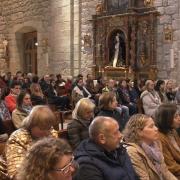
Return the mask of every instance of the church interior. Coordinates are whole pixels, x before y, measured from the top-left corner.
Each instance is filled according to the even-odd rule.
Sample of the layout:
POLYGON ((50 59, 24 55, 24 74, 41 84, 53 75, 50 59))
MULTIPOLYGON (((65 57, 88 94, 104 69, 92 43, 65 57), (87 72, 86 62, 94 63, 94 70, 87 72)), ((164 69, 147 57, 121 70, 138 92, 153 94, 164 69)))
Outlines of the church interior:
POLYGON ((28 73, 29 72, 41 75, 61 72, 62 76, 76 76, 81 73, 85 75, 92 72, 94 76, 103 75, 108 78, 112 76, 115 77, 121 76, 133 78, 139 78, 141 77, 154 79, 159 78, 166 79, 171 78, 180 81, 178 76, 180 56, 179 49, 179 0, 141 0, 137 1, 131 0, 127 0, 123 1, 119 0, 90 1, 86 0, 73 2, 60 0, 56 1, 47 0, 45 1, 38 0, 38 1, 29 0, 23 1, 17 0, 15 1, 1 0, 0 25, 0 57, 1 61, 0 70, 1 74, 11 71, 14 75, 18 70, 28 73), (111 68, 113 64, 112 62, 115 51, 115 37, 118 32, 120 36, 120 41, 117 67, 122 68, 111 68))
POLYGON ((180 0, 0 0, 0 180, 128 180, 136 180, 140 179, 149 180, 180 180, 180 78, 179 74, 180 68, 180 0))

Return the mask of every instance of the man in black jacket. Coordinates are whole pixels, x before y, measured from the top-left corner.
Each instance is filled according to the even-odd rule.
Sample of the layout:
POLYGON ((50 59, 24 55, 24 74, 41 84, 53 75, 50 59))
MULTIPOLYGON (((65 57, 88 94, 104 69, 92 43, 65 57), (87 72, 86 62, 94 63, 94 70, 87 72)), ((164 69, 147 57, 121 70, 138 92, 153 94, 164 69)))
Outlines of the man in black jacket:
POLYGON ((120 142, 122 138, 122 135, 119 130, 119 126, 116 120, 112 119, 114 118, 100 116, 94 119, 89 128, 89 133, 90 139, 83 141, 78 147, 75 152, 75 159, 79 164, 79 169, 74 178, 74 180, 134 180, 138 179, 133 168, 129 157, 126 150, 120 142))

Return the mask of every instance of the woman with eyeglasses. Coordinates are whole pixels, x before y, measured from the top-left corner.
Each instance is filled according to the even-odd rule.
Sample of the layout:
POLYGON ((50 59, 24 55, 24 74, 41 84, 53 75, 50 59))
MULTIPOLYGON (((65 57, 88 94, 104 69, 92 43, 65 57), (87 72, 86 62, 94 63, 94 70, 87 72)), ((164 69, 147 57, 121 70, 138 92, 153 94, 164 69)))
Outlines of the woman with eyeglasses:
POLYGON ((35 106, 31 111, 29 115, 23 120, 22 127, 14 132, 12 133, 7 142, 6 147, 5 155, 7 163, 7 167, 8 173, 11 178, 16 178, 17 172, 18 167, 20 166, 27 153, 30 148, 36 141, 45 137, 52 136, 57 137, 57 132, 52 128, 56 121, 56 118, 53 112, 46 106, 42 106, 38 105, 40 106, 35 106))
POLYGON ((159 132, 159 137, 162 145, 163 155, 164 153, 165 162, 167 165, 169 170, 179 179, 180 179, 180 138, 176 131, 176 129, 180 128, 180 111, 179 113, 177 106, 174 104, 169 103, 160 105, 157 110, 155 118, 156 118, 156 124, 158 128, 159 132))
POLYGON ((72 179, 72 175, 77 167, 77 165, 74 160, 74 158, 72 154, 72 150, 68 143, 65 141, 60 139, 46 138, 39 141, 35 144, 32 146, 22 164, 19 169, 18 173, 17 180, 70 180, 72 179))
POLYGON ((131 117, 127 123, 124 132, 124 138, 127 143, 128 143, 127 147, 127 151, 131 159, 131 161, 136 172, 139 177, 140 180, 177 180, 177 179, 168 169, 164 161, 164 157, 163 156, 160 142, 158 140, 158 130, 152 118, 149 116, 142 114, 138 114, 131 116, 131 117))

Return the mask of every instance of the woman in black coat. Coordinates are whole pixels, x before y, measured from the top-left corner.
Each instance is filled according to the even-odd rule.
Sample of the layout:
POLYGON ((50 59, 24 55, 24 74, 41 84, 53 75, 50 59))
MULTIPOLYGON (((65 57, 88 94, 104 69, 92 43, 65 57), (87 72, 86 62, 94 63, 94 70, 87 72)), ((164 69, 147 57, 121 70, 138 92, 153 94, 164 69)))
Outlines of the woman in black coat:
POLYGON ((45 97, 44 97, 41 87, 38 83, 32 83, 30 87, 31 97, 32 104, 33 106, 38 105, 43 105, 47 104, 46 101, 45 97))
POLYGON ((79 145, 81 141, 89 137, 88 132, 88 130, 90 123, 94 116, 94 112, 95 104, 88 98, 81 98, 76 105, 72 115, 73 121, 69 123, 67 127, 68 135, 69 142, 73 148, 75 148, 79 145))

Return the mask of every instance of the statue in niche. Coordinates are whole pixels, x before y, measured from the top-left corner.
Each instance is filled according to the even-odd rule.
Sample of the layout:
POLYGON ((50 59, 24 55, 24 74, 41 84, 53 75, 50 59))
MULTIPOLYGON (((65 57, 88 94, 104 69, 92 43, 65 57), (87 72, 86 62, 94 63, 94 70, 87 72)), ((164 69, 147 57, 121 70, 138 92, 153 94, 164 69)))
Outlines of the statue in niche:
POLYGON ((112 47, 110 47, 110 62, 113 67, 123 66, 127 65, 125 63, 126 55, 124 54, 126 54, 125 50, 126 52, 124 37, 124 33, 122 32, 116 32, 118 33, 114 33, 116 34, 112 36, 112 42, 113 40, 112 47))
POLYGON ((91 35, 89 34, 85 34, 84 37, 84 47, 86 48, 88 48, 86 47, 91 48, 92 44, 91 35))
POLYGON ((119 34, 118 32, 115 38, 116 42, 115 46, 115 50, 113 62, 113 67, 116 67, 117 65, 118 60, 119 56, 120 55, 122 50, 121 51, 120 44, 120 39, 119 34))
POLYGON ((153 0, 144 0, 144 5, 148 7, 148 6, 152 6, 153 4, 153 0))
POLYGON ((103 13, 103 3, 98 3, 96 6, 96 14, 99 15, 102 13, 103 13))
POLYGON ((8 59, 8 41, 5 39, 1 42, 0 43, 1 46, 0 49, 2 49, 3 53, 2 56, 4 59, 8 59))

